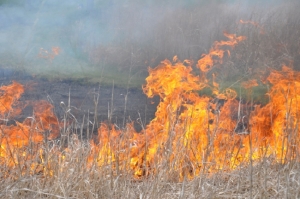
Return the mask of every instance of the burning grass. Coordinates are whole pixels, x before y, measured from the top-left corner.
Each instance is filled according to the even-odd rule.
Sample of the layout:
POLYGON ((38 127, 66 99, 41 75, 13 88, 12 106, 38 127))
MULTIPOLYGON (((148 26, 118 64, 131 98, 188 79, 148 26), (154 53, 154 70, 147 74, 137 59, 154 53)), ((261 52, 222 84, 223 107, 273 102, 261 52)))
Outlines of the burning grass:
POLYGON ((183 181, 179 182, 171 176, 166 177, 166 173, 169 173, 166 167, 161 167, 156 174, 142 180, 135 180, 131 178, 131 174, 122 172, 120 175, 112 175, 112 163, 100 168, 95 166, 89 167, 86 164, 86 157, 89 153, 89 147, 84 144, 79 144, 75 138, 69 143, 70 151, 66 152, 64 158, 65 163, 63 165, 57 156, 53 156, 52 150, 47 151, 52 164, 53 172, 47 175, 43 174, 27 175, 14 172, 15 178, 11 178, 6 176, 1 175, 1 198, 110 198, 196 198, 233 198, 237 197, 244 198, 271 198, 276 197, 281 198, 288 197, 295 198, 299 197, 299 163, 292 161, 286 164, 274 164, 274 160, 272 157, 264 158, 252 166, 241 166, 232 171, 220 171, 214 174, 201 173, 192 180, 183 179, 183 181))
MULTIPOLYGON (((247 38, 226 33, 227 40, 215 42, 208 54, 204 54, 197 63, 198 73, 194 72, 192 60, 179 61, 176 56, 172 61, 166 60, 154 69, 150 69, 143 90, 148 97, 159 96, 160 100, 155 117, 146 127, 142 124, 142 131, 137 133, 130 123, 121 130, 109 122, 100 126, 97 134, 89 140, 81 140, 72 130, 72 122, 66 117, 60 121, 54 114, 52 105, 44 101, 34 103, 33 115, 22 122, 18 122, 14 125, 1 124, 0 146, 2 191, 0 195, 4 197, 93 198, 157 198, 222 197, 226 198, 239 197, 259 198, 270 197, 298 197, 299 191, 299 134, 298 123, 300 110, 298 105, 300 73, 284 65, 281 71, 272 70, 267 78, 248 80, 241 84, 251 96, 252 89, 260 84, 271 84, 268 92, 269 102, 265 105, 255 104, 250 100, 245 101, 231 88, 221 90, 215 73, 209 74, 215 66, 221 67, 225 58, 230 58, 230 50, 247 38), (199 95, 199 92, 205 88, 211 88, 212 96, 199 95)), ((2 87, 1 103, 3 119, 11 119, 11 113, 19 113, 18 108, 14 106, 23 91, 23 86, 13 81, 11 85, 2 87)), ((72 113, 65 106, 65 116, 72 113)))

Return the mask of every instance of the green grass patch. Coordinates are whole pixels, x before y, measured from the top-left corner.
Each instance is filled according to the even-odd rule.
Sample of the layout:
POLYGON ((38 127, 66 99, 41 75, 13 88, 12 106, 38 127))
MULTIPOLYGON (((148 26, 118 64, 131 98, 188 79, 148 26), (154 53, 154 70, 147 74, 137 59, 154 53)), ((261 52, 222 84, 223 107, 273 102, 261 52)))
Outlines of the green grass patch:
MULTIPOLYGON (((268 103, 269 99, 267 95, 266 95, 268 91, 268 86, 263 84, 261 84, 252 88, 248 89, 243 88, 240 82, 235 83, 231 82, 227 81, 229 82, 222 82, 220 90, 220 93, 224 93, 226 89, 230 88, 231 89, 235 90, 237 92, 237 96, 238 100, 240 97, 243 101, 248 102, 258 103, 264 105, 268 103)), ((202 96, 211 96, 213 95, 213 91, 212 88, 208 87, 205 87, 205 88, 197 92, 202 96)))
POLYGON ((89 84, 100 83, 101 85, 108 86, 114 85, 119 87, 128 88, 126 87, 132 88, 136 88, 141 89, 143 84, 145 83, 146 74, 142 74, 141 72, 137 71, 123 71, 119 71, 114 67, 107 67, 109 66, 101 68, 85 67, 85 69, 69 70, 71 71, 62 70, 58 72, 57 70, 41 71, 36 74, 38 76, 50 80, 54 80, 58 79, 62 80, 67 79, 77 82, 81 84, 89 84))

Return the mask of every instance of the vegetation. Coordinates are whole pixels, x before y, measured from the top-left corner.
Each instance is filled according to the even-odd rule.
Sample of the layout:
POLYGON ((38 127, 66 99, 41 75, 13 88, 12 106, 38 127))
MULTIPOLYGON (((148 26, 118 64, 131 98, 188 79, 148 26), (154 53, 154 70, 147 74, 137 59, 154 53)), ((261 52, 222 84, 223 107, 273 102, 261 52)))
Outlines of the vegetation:
MULTIPOLYGON (((33 171, 25 165, 20 165, 20 169, 9 170, 9 168, 1 167, 0 194, 1 198, 154 198, 242 198, 299 198, 299 160, 292 161, 285 164, 271 164, 273 161, 272 157, 266 157, 253 165, 247 166, 242 166, 233 171, 227 171, 221 170, 215 174, 203 173, 192 180, 186 179, 180 182, 173 178, 166 167, 161 167, 156 174, 145 179, 132 179, 131 174, 123 171, 118 175, 111 172, 116 168, 108 162, 106 167, 99 168, 95 166, 87 167, 86 157, 89 155, 90 145, 85 142, 78 142, 76 138, 70 138, 69 147, 70 150, 65 152, 64 160, 66 165, 61 164, 60 156, 54 155, 51 150, 56 147, 61 147, 58 141, 49 146, 45 145, 46 149, 43 155, 48 158, 40 166, 47 168, 52 167, 51 175, 47 176, 41 174, 29 175, 33 171), (5 172, 10 172, 13 177, 7 177, 5 172)), ((20 154, 14 154, 20 158, 25 158, 20 154)), ((27 153, 32 149, 29 146, 27 153)), ((41 157, 33 157, 37 160, 41 157)))
MULTIPOLYGON (((61 104, 65 117, 59 120, 52 111, 52 106, 44 101, 33 105, 33 115, 14 125, 7 125, 19 111, 16 106, 11 109, 5 104, 9 102, 13 103, 22 94, 23 86, 15 82, 10 86, 1 87, 0 112, 2 118, 0 128, 0 198, 298 198, 300 193, 299 185, 300 175, 299 151, 299 114, 300 42, 300 15, 297 10, 299 3, 291 1, 270 7, 267 13, 264 8, 252 8, 250 13, 244 10, 242 5, 225 4, 220 1, 209 3, 192 1, 182 6, 172 6, 168 9, 146 0, 141 7, 133 0, 114 8, 116 14, 110 20, 115 34, 109 38, 109 42, 95 42, 96 33, 87 44, 82 44, 81 35, 87 26, 79 26, 89 21, 80 10, 83 19, 77 20, 73 25, 74 34, 67 35, 72 31, 61 28, 64 33, 63 37, 70 36, 70 44, 49 46, 44 49, 34 47, 25 49, 26 55, 20 56, 20 52, 1 54, 5 67, 13 67, 50 78, 72 78, 89 82, 97 82, 134 87, 147 82, 143 89, 148 96, 160 95, 160 102, 155 119, 147 126, 141 123, 142 131, 136 134, 130 123, 122 129, 114 125, 109 120, 100 126, 97 135, 92 134, 97 126, 97 116, 84 118, 82 124, 77 124, 77 119, 73 116, 69 105, 61 104), (209 70, 192 70, 199 67, 199 59, 210 52, 216 41, 220 42, 231 36, 225 32, 239 36, 246 36, 246 40, 240 40, 238 45, 222 46, 225 56, 221 61, 215 53, 216 60, 209 70), (149 16, 157 16, 151 24, 144 11, 136 8, 151 7, 149 16), (258 80, 256 86, 247 88, 242 84, 253 79, 258 80), (229 88, 236 90, 238 98, 223 93, 229 88), (213 100, 219 94, 226 99, 222 104, 213 100), (161 65, 147 73, 147 67, 153 68, 161 65), (266 92, 270 93, 265 99, 261 99, 266 92), (256 100, 265 106, 255 105, 256 100), (211 87, 203 88, 203 82, 211 87), (160 63, 163 59, 174 60, 160 63), (187 58, 190 62, 179 62, 187 58), (179 59, 173 58, 175 54, 179 59)), ((87 1, 83 11, 89 10, 100 5, 110 7, 103 1, 87 1)), ((55 30, 49 30, 38 34, 40 41, 55 30)), ((93 106, 97 107, 99 95, 96 91, 93 106)), ((68 16, 73 19, 75 15, 69 10, 68 16)), ((108 116, 112 113, 113 107, 109 107, 108 116)), ((30 9, 40 10, 34 6, 30 9)))

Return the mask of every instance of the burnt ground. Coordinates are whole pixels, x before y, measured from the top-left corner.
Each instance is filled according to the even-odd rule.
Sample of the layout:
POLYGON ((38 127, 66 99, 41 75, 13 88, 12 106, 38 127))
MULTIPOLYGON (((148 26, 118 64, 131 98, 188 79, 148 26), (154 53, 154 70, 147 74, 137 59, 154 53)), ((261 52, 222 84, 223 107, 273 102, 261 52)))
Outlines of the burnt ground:
MULTIPOLYGON (((22 102, 46 100, 54 106, 54 111, 59 120, 61 120, 66 116, 76 122, 79 129, 84 119, 84 122, 92 124, 96 118, 96 125, 101 123, 110 121, 120 128, 123 128, 125 123, 134 122, 134 126, 137 132, 142 131, 142 125, 145 126, 153 119, 159 99, 148 99, 141 89, 131 88, 128 89, 124 88, 109 86, 104 86, 97 84, 91 84, 82 81, 66 79, 60 80, 49 80, 32 76, 24 73, 16 72, 10 69, 0 69, 0 81, 1 85, 7 85, 15 81, 16 81, 24 85, 25 91, 19 101, 22 102), (99 95, 97 109, 95 109, 95 100, 99 95), (70 99, 70 108, 67 108, 69 99, 70 99), (127 95, 127 102, 125 99, 127 95)), ((21 121, 33 115, 32 108, 26 107, 20 116, 14 118, 14 120, 21 121)))

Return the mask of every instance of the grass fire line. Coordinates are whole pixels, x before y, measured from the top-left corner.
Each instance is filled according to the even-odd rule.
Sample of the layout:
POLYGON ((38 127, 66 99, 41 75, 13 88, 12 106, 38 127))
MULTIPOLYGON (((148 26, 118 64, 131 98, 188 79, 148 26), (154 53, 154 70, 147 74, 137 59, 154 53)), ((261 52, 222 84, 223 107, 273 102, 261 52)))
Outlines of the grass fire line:
POLYGON ((300 73, 292 70, 289 66, 283 66, 281 71, 272 70, 265 81, 254 79, 241 84, 251 93, 251 89, 258 85, 258 81, 273 84, 268 93, 269 101, 265 106, 242 102, 234 90, 230 89, 220 90, 215 74, 210 79, 207 75, 216 64, 222 64, 224 57, 230 58, 230 50, 247 38, 233 34, 223 33, 228 40, 215 42, 208 54, 204 54, 193 70, 193 62, 189 60, 179 61, 176 56, 172 61, 167 60, 163 61, 155 68, 149 68, 149 75, 143 88, 144 93, 150 98, 158 95, 160 99, 154 119, 140 132, 135 132, 132 124, 128 124, 125 129, 117 129, 114 125, 106 124, 101 124, 98 130, 98 135, 84 144, 86 140, 79 140, 76 134, 72 135, 73 145, 68 145, 69 142, 58 142, 62 137, 65 121, 61 122, 53 112, 53 106, 46 101, 34 102, 33 116, 9 126, 5 121, 10 120, 20 112, 17 102, 24 91, 24 87, 15 81, 9 85, 1 87, 0 106, 0 113, 2 118, 0 140, 0 166, 4 172, 4 177, 17 179, 24 175, 56 176, 68 169, 68 163, 72 157, 80 161, 79 154, 86 154, 83 158, 86 162, 80 162, 84 169, 109 167, 111 171, 110 175, 129 175, 134 179, 142 179, 153 176, 163 168, 166 172, 164 178, 172 178, 181 181, 187 178, 192 179, 202 173, 208 173, 213 174, 221 170, 230 171, 244 165, 255 163, 265 157, 273 157, 274 163, 284 163, 294 160, 299 152, 299 131, 298 124, 300 108, 298 100, 300 95, 300 73), (212 91, 212 95, 200 95, 199 91, 209 87, 212 91), (80 150, 75 146, 83 146, 80 150))

